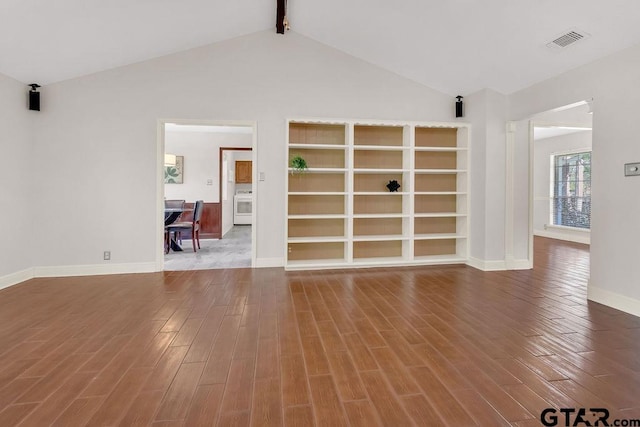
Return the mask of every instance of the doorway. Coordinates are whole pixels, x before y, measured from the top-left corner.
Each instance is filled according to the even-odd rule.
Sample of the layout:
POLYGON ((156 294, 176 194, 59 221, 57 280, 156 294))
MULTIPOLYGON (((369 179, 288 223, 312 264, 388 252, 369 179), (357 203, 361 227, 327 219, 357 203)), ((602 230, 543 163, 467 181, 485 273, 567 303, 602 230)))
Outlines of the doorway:
MULTIPOLYGON (((228 199, 226 180, 222 180, 223 149, 229 148, 244 154, 253 166, 257 162, 256 137, 256 126, 254 122, 233 122, 174 120, 159 120, 158 129, 158 172, 159 187, 158 196, 159 248, 157 262, 160 270, 194 270, 220 268, 254 267, 256 258, 256 208, 249 214, 249 227, 242 230, 243 245, 232 245, 233 233, 224 238, 223 219, 228 217, 223 210, 228 199), (184 211, 174 223, 170 237, 170 250, 166 254, 165 235, 165 206, 179 204, 183 201, 184 211), (183 223, 192 224, 195 205, 198 200, 203 201, 199 225, 199 239, 192 240, 191 226, 187 232, 174 233, 183 223), (165 159, 171 161, 176 158, 176 166, 165 165, 165 159)), ((243 186, 253 203, 256 193, 255 180, 243 186)))
MULTIPOLYGON (((591 101, 582 101, 534 115, 529 121, 530 184, 529 201, 530 217, 529 238, 532 246, 536 236, 590 245, 591 183, 591 163, 593 118, 591 101)), ((532 247, 531 257, 535 252, 532 247)))
POLYGON ((252 147, 219 147, 219 191, 221 202, 221 210, 219 218, 221 237, 222 239, 234 229, 233 235, 247 235, 246 231, 238 231, 243 228, 251 229, 253 223, 252 219, 253 207, 253 172, 252 147))

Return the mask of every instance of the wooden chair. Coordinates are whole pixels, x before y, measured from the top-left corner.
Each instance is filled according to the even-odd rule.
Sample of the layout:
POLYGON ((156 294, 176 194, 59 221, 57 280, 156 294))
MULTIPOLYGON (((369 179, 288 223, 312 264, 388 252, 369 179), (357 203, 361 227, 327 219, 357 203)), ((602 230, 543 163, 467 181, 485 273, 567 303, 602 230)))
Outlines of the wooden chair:
MULTIPOLYGON (((169 214, 165 211, 164 219, 165 221, 165 234, 164 238, 165 242, 165 253, 169 253, 169 245, 168 247, 170 241, 167 229, 166 228, 167 225, 174 223, 180 220, 182 216, 182 213, 178 214, 177 215, 173 213, 169 214)), ((184 209, 185 200, 169 200, 165 199, 164 204, 165 209, 170 208, 175 208, 184 209)))
POLYGON ((197 242, 197 248, 200 249, 199 233, 200 229, 200 221, 202 214, 204 203, 201 199, 195 202, 193 214, 193 218, 191 222, 174 222, 166 227, 167 235, 167 242, 170 242, 171 233, 175 233, 176 237, 180 235, 183 232, 190 231, 193 245, 194 252, 197 252, 196 245, 197 242))

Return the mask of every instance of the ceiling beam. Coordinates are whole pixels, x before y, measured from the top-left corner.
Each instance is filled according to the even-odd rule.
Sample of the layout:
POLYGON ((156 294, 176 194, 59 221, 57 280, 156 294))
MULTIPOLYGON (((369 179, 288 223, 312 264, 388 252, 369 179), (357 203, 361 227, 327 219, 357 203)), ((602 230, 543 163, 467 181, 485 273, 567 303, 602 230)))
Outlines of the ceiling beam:
POLYGON ((276 30, 278 34, 284 34, 285 30, 285 26, 286 6, 286 0, 277 0, 277 4, 276 25, 276 30))

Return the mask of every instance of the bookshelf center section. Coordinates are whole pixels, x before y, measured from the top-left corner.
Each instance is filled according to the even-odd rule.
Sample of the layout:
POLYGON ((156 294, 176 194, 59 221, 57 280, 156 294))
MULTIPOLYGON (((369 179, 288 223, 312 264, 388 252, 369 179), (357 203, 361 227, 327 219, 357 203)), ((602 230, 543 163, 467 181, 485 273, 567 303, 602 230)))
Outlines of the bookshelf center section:
POLYGON ((287 160, 290 165, 293 158, 301 157, 307 165, 306 169, 288 168, 286 180, 287 208, 285 269, 301 269, 357 267, 399 265, 465 263, 468 256, 468 148, 469 126, 461 123, 370 122, 346 120, 342 122, 293 120, 288 122, 287 160))

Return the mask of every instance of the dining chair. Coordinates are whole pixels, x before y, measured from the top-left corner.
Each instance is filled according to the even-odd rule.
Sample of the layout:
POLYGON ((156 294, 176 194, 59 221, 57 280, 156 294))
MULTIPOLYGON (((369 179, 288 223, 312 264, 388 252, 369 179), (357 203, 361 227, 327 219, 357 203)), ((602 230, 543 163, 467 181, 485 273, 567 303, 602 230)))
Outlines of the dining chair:
MULTIPOLYGON (((172 223, 178 222, 182 218, 182 213, 177 215, 173 214, 168 214, 165 210, 165 240, 165 252, 168 253, 169 246, 167 246, 169 241, 168 237, 168 232, 166 226, 172 223)), ((175 208, 184 209, 185 200, 173 199, 164 199, 164 205, 165 209, 177 209, 175 208)))
POLYGON ((197 242, 197 248, 200 249, 199 233, 200 229, 200 220, 202 215, 204 204, 203 200, 199 200, 195 202, 192 221, 188 222, 187 221, 181 222, 175 222, 167 226, 166 229, 168 233, 167 241, 170 241, 171 233, 176 233, 177 236, 184 232, 190 231, 193 245, 194 252, 197 252, 196 245, 197 242))

